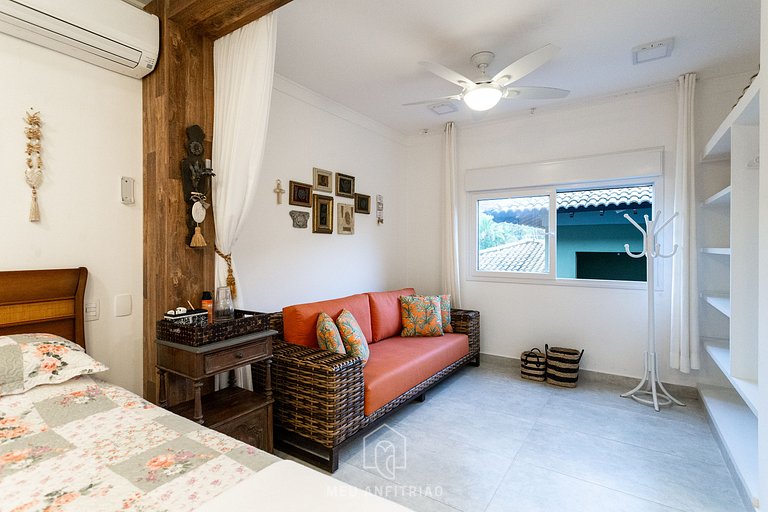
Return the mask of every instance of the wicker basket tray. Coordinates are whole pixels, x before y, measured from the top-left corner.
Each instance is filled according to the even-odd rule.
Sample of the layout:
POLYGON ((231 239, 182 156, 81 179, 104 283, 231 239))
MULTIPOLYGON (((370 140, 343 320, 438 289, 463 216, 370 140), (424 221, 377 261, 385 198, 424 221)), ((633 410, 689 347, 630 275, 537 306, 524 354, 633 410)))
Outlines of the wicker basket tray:
POLYGON ((159 320, 156 325, 156 335, 158 339, 191 346, 199 346, 224 340, 268 329, 268 314, 264 313, 241 310, 235 309, 235 320, 207 324, 207 317, 203 317, 199 323, 191 325, 180 324, 171 320, 159 320))

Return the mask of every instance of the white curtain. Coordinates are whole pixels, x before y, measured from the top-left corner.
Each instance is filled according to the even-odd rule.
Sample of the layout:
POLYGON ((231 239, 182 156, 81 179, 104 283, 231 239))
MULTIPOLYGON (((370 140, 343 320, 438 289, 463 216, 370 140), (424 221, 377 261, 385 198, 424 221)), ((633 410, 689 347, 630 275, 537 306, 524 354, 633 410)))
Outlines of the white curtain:
POLYGON ((673 233, 674 243, 678 245, 678 251, 672 260, 671 321, 670 348, 670 365, 686 373, 700 368, 700 348, 698 324, 697 242, 696 237, 695 157, 694 138, 694 94, 696 78, 694 72, 678 77, 678 119, 675 168, 674 211, 680 214, 675 221, 673 233))
MULTIPOLYGON (((214 41, 214 121, 212 166, 216 175, 213 179, 213 209, 215 222, 217 255, 215 270, 217 286, 230 285, 236 305, 240 305, 235 285, 236 274, 234 264, 236 257, 231 252, 253 202, 263 159, 268 125, 274 69, 276 34, 275 19, 269 14, 214 41)), ((237 371, 237 384, 252 390, 250 366, 237 371)))
POLYGON ((456 163, 456 129, 453 121, 445 124, 444 143, 443 174, 443 228, 442 245, 443 291, 450 294, 452 298, 452 307, 461 308, 461 290, 459 260, 458 214, 456 163))

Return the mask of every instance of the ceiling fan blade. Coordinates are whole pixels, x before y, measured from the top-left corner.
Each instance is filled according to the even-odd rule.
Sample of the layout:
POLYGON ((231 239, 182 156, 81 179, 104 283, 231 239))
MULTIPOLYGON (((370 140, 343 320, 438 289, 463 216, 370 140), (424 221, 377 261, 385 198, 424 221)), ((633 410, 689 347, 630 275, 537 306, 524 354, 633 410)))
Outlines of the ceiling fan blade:
POLYGON ((470 86, 476 83, 461 74, 442 65, 426 61, 422 61, 418 63, 426 69, 434 74, 463 88, 470 86))
POLYGON ((415 105, 430 104, 442 102, 452 100, 460 100, 462 95, 451 95, 453 96, 448 96, 437 98, 402 104, 402 106, 410 106, 415 105))
POLYGON ((522 78, 535 70, 557 55, 561 48, 551 44, 548 44, 543 47, 519 59, 508 66, 495 75, 492 80, 496 82, 502 87, 506 85, 522 78))
POLYGON ((563 98, 569 95, 570 91, 556 88, 529 86, 522 86, 518 87, 509 87, 505 89, 503 98, 510 99, 523 99, 528 100, 551 99, 556 99, 563 98))

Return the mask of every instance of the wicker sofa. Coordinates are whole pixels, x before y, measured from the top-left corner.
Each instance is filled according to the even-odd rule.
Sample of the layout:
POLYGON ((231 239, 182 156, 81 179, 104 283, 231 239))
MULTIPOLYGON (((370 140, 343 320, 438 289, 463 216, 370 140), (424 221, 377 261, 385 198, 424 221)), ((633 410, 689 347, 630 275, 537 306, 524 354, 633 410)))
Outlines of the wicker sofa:
MULTIPOLYGON (((454 332, 433 338, 400 338, 399 296, 414 294, 413 288, 387 292, 374 292, 325 301, 286 307, 280 312, 270 314, 270 328, 279 331, 273 346, 272 379, 275 401, 274 415, 275 447, 331 472, 337 470, 339 449, 347 442, 369 431, 396 409, 414 400, 423 400, 428 389, 466 364, 479 365, 479 311, 452 309, 451 324, 454 332), (335 318, 343 308, 352 312, 370 343, 371 356, 364 369, 360 359, 319 349, 314 330, 317 316, 322 310, 335 318)), ((254 379, 262 378, 260 366, 254 368, 254 379)))

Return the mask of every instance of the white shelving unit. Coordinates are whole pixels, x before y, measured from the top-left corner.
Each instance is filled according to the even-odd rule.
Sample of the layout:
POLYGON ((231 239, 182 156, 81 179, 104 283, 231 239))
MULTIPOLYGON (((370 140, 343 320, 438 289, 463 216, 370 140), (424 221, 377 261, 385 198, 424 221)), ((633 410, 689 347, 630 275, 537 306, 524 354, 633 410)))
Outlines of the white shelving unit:
POLYGON ((718 192, 705 200, 703 203, 704 206, 712 207, 717 206, 730 206, 731 196, 731 185, 718 192))
POLYGON ((710 295, 705 295, 704 298, 706 302, 724 315, 729 318, 731 317, 731 303, 729 297, 710 295))
POLYGON ((758 340, 757 335, 758 313, 758 214, 759 91, 761 80, 758 76, 707 143, 702 158, 702 162, 726 162, 730 184, 703 201, 701 221, 708 237, 700 251, 701 282, 702 300, 707 306, 702 311, 702 341, 706 352, 730 383, 729 387, 700 386, 699 391, 729 461, 754 507, 759 508, 757 429, 760 416, 758 408, 758 340))
POLYGON ((710 247, 708 248, 702 248, 701 251, 704 254, 711 254, 727 256, 731 256, 731 250, 729 247, 721 248, 710 247))
POLYGON ((737 392, 731 389, 711 386, 701 386, 699 390, 708 414, 712 417, 715 429, 723 444, 726 454, 737 476, 741 481, 745 488, 752 496, 752 502, 755 509, 760 505, 757 496, 759 470, 757 454, 757 436, 758 422, 756 417, 753 413, 744 403, 737 392))

